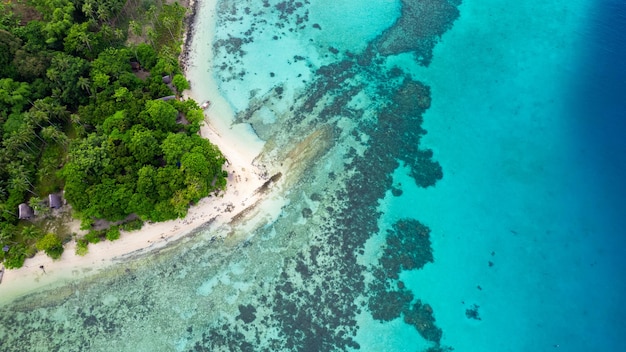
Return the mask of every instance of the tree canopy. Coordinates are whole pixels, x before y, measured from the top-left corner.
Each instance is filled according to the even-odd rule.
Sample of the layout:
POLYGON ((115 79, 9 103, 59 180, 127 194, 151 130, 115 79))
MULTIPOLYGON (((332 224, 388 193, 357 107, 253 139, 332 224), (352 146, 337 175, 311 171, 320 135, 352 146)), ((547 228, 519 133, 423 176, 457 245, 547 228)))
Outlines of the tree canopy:
MULTIPOLYGON (((121 220, 133 213, 142 220, 161 221, 186 215, 189 205, 225 187, 226 180, 221 169, 225 159, 215 146, 197 134, 204 116, 196 101, 161 100, 165 96, 176 95, 189 87, 177 60, 180 51, 185 9, 176 3, 172 5, 156 0, 149 11, 143 11, 137 4, 119 0, 31 0, 18 9, 10 2, 0 2, 0 163, 0 247, 7 249, 0 252, 0 260, 8 267, 18 267, 39 248, 55 258, 61 255, 63 238, 56 234, 38 230, 38 223, 18 219, 18 204, 31 204, 42 217, 42 202, 50 193, 63 191, 66 199, 87 229, 96 219, 121 220), (128 32, 147 34, 138 44, 124 44, 128 32), (164 83, 161 77, 171 74, 174 91, 164 83), (140 63, 142 74, 134 71, 131 62, 140 63)), ((111 239, 119 238, 119 230, 114 229, 102 236, 111 239)))

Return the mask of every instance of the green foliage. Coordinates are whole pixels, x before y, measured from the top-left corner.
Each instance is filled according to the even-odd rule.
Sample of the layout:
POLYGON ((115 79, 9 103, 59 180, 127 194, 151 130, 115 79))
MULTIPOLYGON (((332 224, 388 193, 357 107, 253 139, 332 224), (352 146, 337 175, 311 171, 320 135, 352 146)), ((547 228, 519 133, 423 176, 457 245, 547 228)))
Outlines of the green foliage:
POLYGON ((80 9, 84 15, 92 20, 96 20, 101 23, 104 23, 113 20, 122 8, 125 3, 125 0, 84 0, 80 9))
POLYGON ((10 3, 5 4, 4 2, 0 2, 0 30, 5 30, 9 31, 15 28, 19 24, 19 20, 12 11, 10 3))
POLYGON ((130 50, 126 48, 108 48, 98 55, 97 59, 92 62, 91 66, 92 70, 92 74, 103 74, 116 80, 123 72, 131 72, 130 59, 132 55, 130 50))
POLYGON ((0 110, 7 112, 18 113, 22 112, 25 106, 28 104, 31 93, 29 84, 24 82, 17 82, 10 78, 0 78, 0 110))
POLYGON ((78 84, 80 78, 87 75, 89 68, 89 62, 81 58, 72 56, 58 51, 52 58, 50 66, 46 72, 46 77, 57 86, 53 89, 53 94, 58 97, 61 103, 71 107, 76 107, 87 102, 87 98, 83 92, 85 89, 78 84))
POLYGON ((143 221, 140 219, 135 219, 120 225, 120 229, 126 231, 133 231, 141 229, 143 225, 143 221))
POLYGON ((167 102, 160 100, 154 100, 146 102, 146 110, 139 117, 148 128, 164 131, 172 131, 176 123, 178 112, 172 105, 167 102))
POLYGON ((0 2, 0 188, 0 244, 10 244, 12 250, 0 256, 7 267, 18 267, 36 247, 53 257, 60 257, 63 249, 57 236, 39 232, 32 226, 18 226, 17 209, 20 203, 29 202, 36 205, 50 193, 64 190, 64 196, 82 222, 81 228, 90 229, 96 219, 121 220, 134 213, 139 219, 105 232, 91 232, 77 243, 77 254, 86 253, 87 244, 118 237, 120 229, 139 229, 145 220, 158 221, 171 219, 185 215, 189 205, 223 187, 226 180, 221 170, 225 159, 213 144, 195 134, 205 117, 195 101, 163 101, 158 98, 176 94, 162 80, 162 75, 170 75, 178 93, 190 87, 178 64, 185 9, 177 4, 154 7, 141 18, 136 18, 136 28, 149 35, 152 41, 129 48, 123 46, 125 28, 112 27, 113 23, 128 23, 128 9, 141 7, 138 3, 129 4, 123 13, 124 0, 31 0, 28 6, 34 6, 42 15, 41 20, 30 20, 22 26, 10 12, 10 2, 0 2), (137 60, 151 75, 139 79, 131 69, 130 60, 137 60), (190 123, 185 125, 175 122, 182 115, 190 123))
POLYGON ((27 247, 22 244, 17 244, 10 247, 9 251, 5 254, 4 265, 7 269, 11 269, 18 268, 22 267, 27 256, 27 247))
POLYGON ((46 21, 45 21, 42 29, 46 36, 46 43, 50 45, 54 45, 65 37, 66 33, 73 24, 74 4, 69 0, 32 0, 38 10, 43 16, 46 21))
POLYGON ((170 165, 174 165, 178 163, 184 153, 192 148, 192 140, 188 136, 184 134, 174 133, 169 133, 167 137, 162 143, 161 147, 163 154, 164 160, 170 165))
POLYGON ((173 53, 166 47, 160 52, 155 67, 151 70, 151 74, 155 76, 172 75, 179 71, 176 55, 173 53))
POLYGON ((152 39, 158 49, 162 49, 164 47, 169 47, 178 50, 182 36, 183 24, 183 20, 187 10, 181 6, 177 2, 171 5, 162 5, 157 15, 157 8, 153 7, 148 11, 149 15, 153 20, 152 24, 153 28, 152 35, 152 39))
POLYGON ((188 82, 185 77, 181 74, 176 74, 172 79, 172 83, 178 92, 181 93, 185 90, 190 88, 190 86, 188 82))
POLYGON ((89 242, 84 239, 81 239, 77 241, 75 251, 76 255, 83 256, 85 256, 88 252, 88 246, 89 242))
POLYGON ((57 144, 48 144, 43 151, 36 174, 37 186, 35 190, 36 194, 46 195, 60 191, 63 187, 63 181, 57 174, 58 167, 65 161, 66 153, 63 145, 57 144))
POLYGON ((132 125, 132 121, 127 118, 125 111, 117 111, 112 115, 104 120, 102 127, 102 132, 107 135, 110 135, 115 130, 122 133, 126 131, 132 125))
POLYGON ((136 125, 129 132, 130 136, 130 140, 127 146, 137 162, 144 165, 155 161, 156 159, 159 148, 159 144, 157 139, 154 135, 154 132, 140 125, 136 125))
POLYGON ((18 49, 15 53, 13 63, 16 69, 19 78, 28 81, 33 81, 40 77, 44 76, 50 63, 49 53, 45 51, 39 51, 33 52, 21 49, 18 49))
POLYGON ((114 241, 120 238, 120 231, 118 227, 116 226, 112 226, 112 227, 108 229, 105 236, 107 240, 112 241, 114 241))
POLYGON ((63 245, 60 239, 57 235, 52 233, 48 233, 42 238, 38 240, 36 245, 37 249, 42 250, 50 257, 53 259, 59 259, 64 251, 63 245))
POLYGON ((106 142, 94 133, 74 147, 64 171, 66 197, 83 216, 119 220, 134 212, 142 218, 157 221, 169 219, 184 215, 188 206, 216 189, 222 188, 225 181, 221 168, 225 160, 217 148, 208 141, 196 135, 169 132, 176 124, 173 118, 179 113, 172 105, 159 100, 147 102, 145 111, 139 117, 143 124, 137 124, 127 130, 130 123, 120 111, 104 121, 101 131, 110 133, 106 142))
POLYGON ((46 50, 48 46, 46 42, 46 38, 43 32, 44 22, 34 20, 30 21, 24 26, 16 28, 13 32, 23 40, 23 49, 27 52, 34 53, 38 53, 46 50))
POLYGON ((137 46, 135 50, 136 58, 143 68, 147 70, 151 70, 156 64, 158 57, 156 52, 153 47, 144 43, 142 43, 137 46))
MULTIPOLYGON (((173 93, 167 85, 162 82, 161 73, 151 74, 152 75, 146 79, 145 85, 149 92, 150 96, 157 98, 165 96, 172 95, 173 93)), ((154 68, 151 72, 156 72, 157 68, 154 68)))
POLYGON ((15 77, 16 73, 16 69, 13 63, 13 57, 16 51, 20 48, 21 44, 21 40, 12 33, 6 30, 0 29, 0 77, 15 77))
POLYGON ((90 30, 90 23, 86 22, 81 23, 76 23, 71 26, 64 40, 64 51, 87 59, 94 59, 101 45, 100 46, 98 35, 90 30))
POLYGON ((90 243, 95 244, 100 242, 102 236, 100 232, 96 231, 90 231, 84 236, 84 240, 90 243))
POLYGON ((82 217, 81 220, 80 230, 86 230, 90 229, 93 225, 94 221, 92 218, 88 217, 82 217))
POLYGON ((42 234, 40 230, 34 226, 33 225, 29 225, 22 228, 21 234, 23 239, 28 240, 38 240, 41 236, 42 234))

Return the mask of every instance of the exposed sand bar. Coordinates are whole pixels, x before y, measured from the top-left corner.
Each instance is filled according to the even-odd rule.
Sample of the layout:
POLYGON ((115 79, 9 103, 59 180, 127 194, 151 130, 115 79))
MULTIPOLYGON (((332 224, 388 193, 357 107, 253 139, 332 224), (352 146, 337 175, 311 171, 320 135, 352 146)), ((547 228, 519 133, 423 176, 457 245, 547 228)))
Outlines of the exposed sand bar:
POLYGON ((212 220, 211 227, 217 229, 228 224, 238 214, 260 201, 261 193, 255 192, 268 180, 264 171, 253 163, 263 147, 263 144, 247 125, 232 125, 233 113, 227 101, 220 95, 217 84, 211 73, 212 43, 216 18, 216 0, 202 0, 197 6, 194 30, 188 35, 194 35, 188 50, 186 74, 191 84, 191 90, 185 93, 200 103, 206 100, 211 101, 211 105, 205 112, 205 124, 201 130, 201 134, 219 147, 229 161, 225 168, 229 173, 227 190, 221 196, 205 198, 192 207, 185 218, 159 223, 146 224, 141 230, 129 233, 123 233, 119 240, 112 242, 104 242, 89 246, 89 253, 83 257, 75 255, 75 242, 68 243, 60 260, 53 261, 43 253, 39 253, 34 257, 26 260, 24 267, 17 270, 6 270, 0 286, 0 305, 22 295, 96 273, 102 269, 140 253, 148 253, 182 237, 199 227, 212 220))

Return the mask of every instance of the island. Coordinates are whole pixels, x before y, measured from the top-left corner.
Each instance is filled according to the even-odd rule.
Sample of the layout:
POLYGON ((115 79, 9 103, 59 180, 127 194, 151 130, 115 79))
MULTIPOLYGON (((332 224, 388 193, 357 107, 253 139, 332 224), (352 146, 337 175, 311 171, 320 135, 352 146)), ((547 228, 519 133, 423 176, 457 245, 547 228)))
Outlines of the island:
POLYGON ((253 161, 259 151, 259 143, 241 146, 233 138, 232 128, 221 123, 210 124, 210 114, 229 114, 227 104, 215 89, 194 100, 193 84, 185 78, 185 64, 195 3, 161 2, 87 1, 78 9, 68 0, 2 2, 0 25, 0 120, 2 125, 0 179, 0 257, 4 278, 0 289, 5 297, 29 291, 45 284, 76 276, 76 269, 105 267, 131 253, 146 252, 162 246, 209 222, 229 221, 240 211, 254 204, 259 196, 258 190, 269 178, 253 161))

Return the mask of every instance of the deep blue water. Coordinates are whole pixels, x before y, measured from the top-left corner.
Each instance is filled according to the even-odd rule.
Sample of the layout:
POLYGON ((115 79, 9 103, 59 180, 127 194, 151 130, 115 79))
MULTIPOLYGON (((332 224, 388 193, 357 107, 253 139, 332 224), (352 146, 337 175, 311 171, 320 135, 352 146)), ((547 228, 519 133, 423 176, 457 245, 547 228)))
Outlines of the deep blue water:
POLYGON ((580 65, 580 78, 573 92, 573 101, 580 146, 583 153, 581 163, 590 169, 591 177, 597 179, 597 183, 602 185, 602 197, 612 204, 615 212, 612 216, 613 221, 621 225, 621 236, 615 236, 623 240, 626 235, 624 231, 626 219, 624 208, 626 192, 626 185, 623 181, 626 177, 626 2, 617 0, 603 0, 595 3, 590 15, 590 24, 588 30, 585 50, 580 65))
POLYGON ((623 302, 626 292, 626 283, 623 279, 626 269, 626 176, 626 1, 604 0, 595 3, 590 15, 590 22, 586 44, 586 52, 580 64, 581 71, 580 84, 574 92, 575 101, 573 117, 576 122, 576 131, 581 152, 580 167, 586 170, 587 186, 595 191, 588 204, 589 211, 594 212, 604 220, 603 231, 589 241, 601 244, 603 261, 607 262, 603 268, 604 272, 595 272, 595 289, 607 292, 594 297, 596 302, 608 306, 606 320, 599 324, 605 327, 606 336, 598 335, 597 342, 606 350, 625 350, 626 346, 622 331, 626 328, 621 322, 626 313, 623 302))
POLYGON ((389 198, 389 214, 414 214, 434 230, 435 263, 421 272, 407 273, 406 279, 415 290, 422 289, 427 300, 432 303, 444 332, 444 342, 461 350, 536 351, 564 350, 571 351, 607 350, 614 351, 626 349, 623 300, 626 295, 624 250, 626 242, 626 185, 626 115, 625 2, 606 2, 499 6, 496 2, 484 1, 481 9, 477 3, 464 2, 461 18, 440 45, 430 70, 417 70, 433 88, 434 106, 426 113, 425 126, 429 133, 425 140, 443 166, 445 178, 431 190, 405 189, 408 198, 398 204, 389 198), (468 307, 476 307, 481 319, 463 319, 468 307), (493 11, 494 16, 474 17, 483 12, 493 11), (414 204, 415 210, 407 210, 407 204, 414 204), (451 88, 456 81, 463 89, 451 88))

